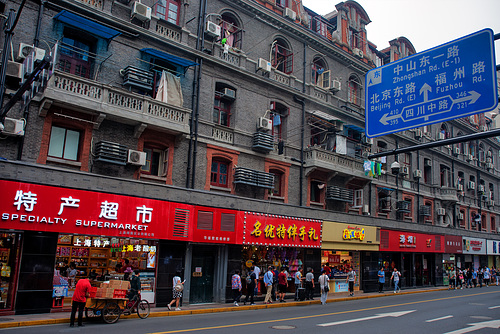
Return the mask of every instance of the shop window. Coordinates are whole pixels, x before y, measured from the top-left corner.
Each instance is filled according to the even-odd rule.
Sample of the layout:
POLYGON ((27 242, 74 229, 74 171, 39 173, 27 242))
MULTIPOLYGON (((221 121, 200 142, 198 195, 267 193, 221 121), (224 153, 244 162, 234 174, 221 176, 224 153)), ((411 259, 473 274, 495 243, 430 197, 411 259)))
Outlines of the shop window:
POLYGON ((293 54, 288 45, 283 39, 277 39, 272 43, 271 52, 271 62, 272 66, 277 70, 282 72, 286 74, 291 74, 293 71, 293 54))
POLYGON ((19 260, 20 249, 19 249, 21 238, 21 234, 11 233, 0 233, 0 251, 1 273, 0 310, 9 310, 13 308, 13 299, 15 295, 14 290, 17 277, 15 270, 19 260))
POLYGON ((210 184, 213 186, 224 187, 228 187, 228 175, 229 165, 227 162, 218 160, 213 160, 211 166, 211 180, 210 184))
POLYGON ((235 230, 235 224, 236 218, 235 214, 223 213, 221 213, 221 226, 220 230, 223 231, 234 232, 235 230))
POLYGON ((231 109, 234 99, 236 91, 232 88, 226 85, 217 82, 216 89, 214 98, 213 121, 216 125, 217 124, 229 127, 231 122, 231 109))
POLYGON ((225 13, 221 15, 222 19, 220 24, 222 33, 222 39, 226 38, 225 42, 228 46, 233 48, 240 49, 242 48, 242 40, 243 30, 241 29, 237 19, 228 13, 225 13))
POLYGON ((156 176, 163 177, 167 177, 168 165, 168 149, 160 150, 162 149, 151 148, 145 147, 144 151, 146 154, 146 163, 141 168, 141 174, 156 176))
POLYGON ((52 126, 49 144, 48 156, 61 159, 73 161, 78 161, 79 156, 80 138, 81 136, 79 131, 77 131, 61 127, 56 126, 52 126))
POLYGON ((155 7, 155 12, 156 16, 169 22, 174 24, 179 25, 179 17, 180 1, 176 0, 157 0, 155 7))
POLYGON ((59 70, 78 76, 86 78, 91 78, 91 72, 92 66, 95 56, 95 50, 96 40, 86 40, 81 37, 88 34, 85 34, 78 33, 69 29, 65 29, 60 48, 57 66, 59 70))
POLYGON ((213 212, 203 211, 199 211, 198 214, 197 225, 197 229, 206 230, 213 230, 213 212))
POLYGON ((361 100, 361 87, 362 87, 360 79, 356 76, 352 75, 349 77, 348 86, 348 102, 349 102, 356 105, 361 105, 362 101, 361 100))

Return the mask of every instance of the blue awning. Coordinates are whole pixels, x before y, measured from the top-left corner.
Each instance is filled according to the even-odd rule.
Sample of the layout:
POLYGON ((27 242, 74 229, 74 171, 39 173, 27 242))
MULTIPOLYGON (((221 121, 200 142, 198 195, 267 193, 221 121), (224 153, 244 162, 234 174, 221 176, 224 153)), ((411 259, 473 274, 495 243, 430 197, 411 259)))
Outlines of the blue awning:
POLYGON ((87 32, 95 36, 108 40, 110 40, 121 34, 120 32, 91 20, 72 13, 65 10, 63 10, 53 18, 67 25, 87 32))
POLYGON ((155 49, 149 48, 144 48, 140 50, 140 51, 153 57, 161 59, 173 64, 184 67, 185 68, 198 65, 197 63, 180 57, 163 52, 155 49))
POLYGON ((355 125, 344 125, 344 129, 351 129, 358 132, 364 133, 365 131, 365 129, 355 125))

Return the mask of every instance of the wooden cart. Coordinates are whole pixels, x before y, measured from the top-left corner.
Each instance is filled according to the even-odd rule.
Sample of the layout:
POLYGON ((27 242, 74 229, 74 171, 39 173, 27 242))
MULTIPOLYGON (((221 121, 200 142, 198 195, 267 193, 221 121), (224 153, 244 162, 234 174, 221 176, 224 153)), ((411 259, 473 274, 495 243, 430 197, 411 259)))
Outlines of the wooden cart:
POLYGON ((145 300, 140 300, 140 295, 135 300, 131 301, 127 298, 87 298, 85 313, 87 320, 99 319, 100 318, 107 323, 114 323, 118 321, 121 315, 129 315, 135 312, 142 319, 148 318, 150 311, 149 303, 145 300))

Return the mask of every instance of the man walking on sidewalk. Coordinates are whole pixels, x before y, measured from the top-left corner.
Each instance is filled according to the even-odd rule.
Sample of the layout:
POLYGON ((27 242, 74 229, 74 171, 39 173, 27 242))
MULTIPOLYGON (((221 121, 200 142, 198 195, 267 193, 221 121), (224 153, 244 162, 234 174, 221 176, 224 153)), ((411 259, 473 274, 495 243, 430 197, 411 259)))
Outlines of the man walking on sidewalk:
POLYGON ((305 280, 305 287, 306 299, 309 300, 313 300, 314 288, 315 288, 314 281, 314 277, 313 270, 312 268, 308 268, 308 272, 306 273, 305 280))
POLYGON ((349 292, 350 292, 349 296, 354 296, 354 285, 356 278, 356 272, 355 272, 353 267, 351 267, 351 269, 349 272, 347 276, 347 280, 349 287, 349 292))
POLYGON ((395 267, 392 274, 391 279, 394 283, 394 293, 400 292, 399 283, 401 274, 400 273, 397 269, 396 267, 395 267))
POLYGON ((272 302, 271 298, 272 292, 274 275, 273 274, 271 265, 270 267, 269 265, 268 270, 264 275, 264 282, 266 289, 266 296, 264 302, 266 304, 271 304, 272 302))

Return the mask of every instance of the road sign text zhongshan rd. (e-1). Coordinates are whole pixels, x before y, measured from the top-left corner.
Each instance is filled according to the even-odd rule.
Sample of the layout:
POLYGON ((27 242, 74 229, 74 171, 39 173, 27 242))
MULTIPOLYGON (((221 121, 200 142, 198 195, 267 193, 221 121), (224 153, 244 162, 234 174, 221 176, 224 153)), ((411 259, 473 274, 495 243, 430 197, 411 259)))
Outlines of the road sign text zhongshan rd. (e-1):
POLYGON ((365 107, 366 136, 375 137, 435 123, 493 110, 498 104, 495 62, 493 44, 493 33, 491 29, 485 29, 426 51, 421 52, 372 70, 366 74, 365 107))

